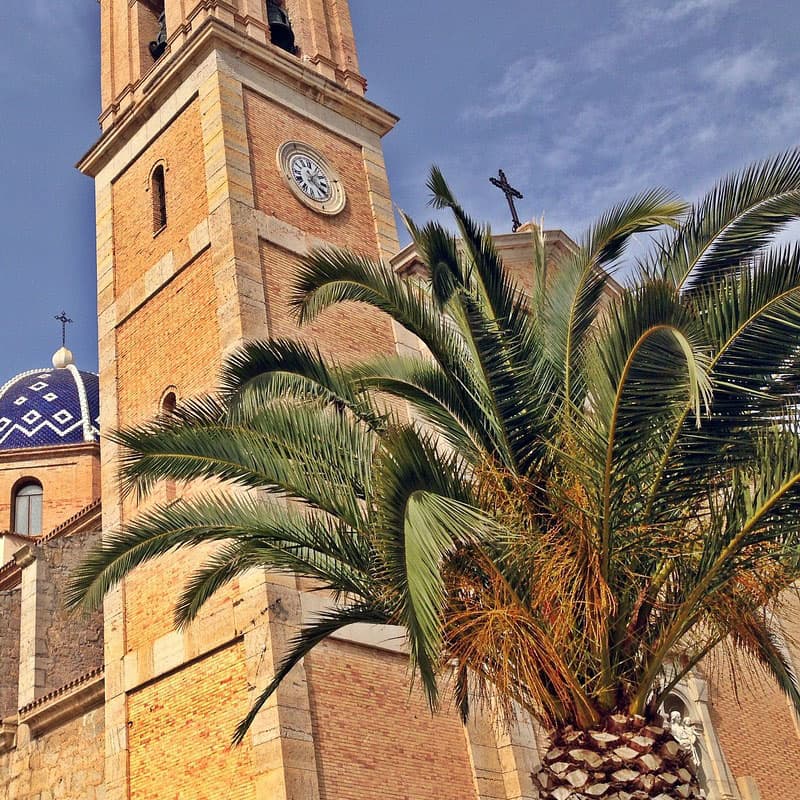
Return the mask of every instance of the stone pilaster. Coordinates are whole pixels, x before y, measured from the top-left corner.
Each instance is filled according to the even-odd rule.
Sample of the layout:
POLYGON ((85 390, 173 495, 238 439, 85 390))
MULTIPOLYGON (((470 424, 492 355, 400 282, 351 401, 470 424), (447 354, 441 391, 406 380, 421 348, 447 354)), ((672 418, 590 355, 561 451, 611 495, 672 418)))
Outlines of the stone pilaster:
POLYGON ((536 726, 526 715, 520 714, 516 722, 505 729, 496 729, 496 736, 498 752, 506 793, 507 800, 536 800, 538 794, 531 777, 538 769, 541 762, 539 756, 536 726))
MULTIPOLYGON (((320 793, 312 726, 309 691, 305 668, 301 662, 291 673, 255 720, 249 734, 257 776, 257 796, 279 800, 319 800, 320 793)), ((249 683, 252 688, 251 700, 255 699, 276 672, 294 637, 299 631, 302 618, 301 596, 295 577, 272 575, 264 582, 264 572, 250 574, 248 588, 242 591, 260 596, 265 604, 266 624, 255 627, 245 638, 249 683)))
POLYGON ((697 674, 692 674, 686 680, 686 691, 694 713, 702 731, 702 749, 703 762, 702 766, 708 786, 710 800, 741 800, 736 781, 723 753, 715 733, 708 706, 709 699, 707 682, 697 674))
POLYGON ((218 301, 217 312, 222 350, 228 352, 241 344, 244 339, 265 336, 267 315, 259 255, 257 228, 253 213, 254 197, 241 82, 221 69, 222 63, 218 58, 217 69, 201 85, 199 94, 203 131, 209 210, 209 228, 218 301))
POLYGON ((495 731, 488 717, 481 713, 473 713, 465 729, 468 750, 474 778, 477 796, 479 800, 507 800, 505 781, 498 753, 495 731))
POLYGON ((541 763, 539 740, 545 736, 537 725, 523 712, 519 711, 517 720, 511 725, 503 723, 495 712, 475 709, 465 730, 479 800, 538 800, 538 792, 533 783, 532 775, 537 772, 541 763))
POLYGON ((46 637, 47 625, 53 610, 53 599, 48 580, 48 572, 46 560, 37 558, 31 546, 26 546, 16 553, 14 558, 22 570, 20 634, 20 651, 18 703, 20 708, 33 702, 47 692, 47 678, 50 665, 46 637))

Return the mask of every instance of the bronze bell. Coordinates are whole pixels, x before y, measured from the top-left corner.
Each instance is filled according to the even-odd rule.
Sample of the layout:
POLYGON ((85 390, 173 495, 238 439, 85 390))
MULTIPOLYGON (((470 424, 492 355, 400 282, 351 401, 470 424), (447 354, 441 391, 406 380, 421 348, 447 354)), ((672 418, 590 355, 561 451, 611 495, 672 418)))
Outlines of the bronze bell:
POLYGON ((159 27, 157 38, 149 43, 149 50, 154 61, 159 59, 166 49, 167 43, 166 16, 164 12, 159 15, 158 21, 159 27))
POLYGON ((271 42, 275 45, 294 55, 295 51, 295 37, 287 13, 278 3, 273 0, 267 0, 267 20, 270 28, 271 42))

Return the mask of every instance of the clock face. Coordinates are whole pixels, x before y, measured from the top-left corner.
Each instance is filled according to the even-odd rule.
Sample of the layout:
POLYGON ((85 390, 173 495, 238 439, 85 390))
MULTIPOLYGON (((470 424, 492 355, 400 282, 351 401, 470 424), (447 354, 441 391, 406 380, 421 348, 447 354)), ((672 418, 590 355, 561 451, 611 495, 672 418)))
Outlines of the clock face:
POLYGON ((305 143, 297 141, 285 141, 278 149, 276 155, 277 165, 288 187, 299 201, 316 212, 325 215, 336 215, 344 210, 346 203, 346 196, 343 184, 333 165, 316 149, 305 143))
POLYGON ((308 197, 317 202, 323 203, 332 198, 331 181, 324 168, 317 160, 306 154, 295 154, 289 160, 289 168, 292 178, 299 189, 308 197))

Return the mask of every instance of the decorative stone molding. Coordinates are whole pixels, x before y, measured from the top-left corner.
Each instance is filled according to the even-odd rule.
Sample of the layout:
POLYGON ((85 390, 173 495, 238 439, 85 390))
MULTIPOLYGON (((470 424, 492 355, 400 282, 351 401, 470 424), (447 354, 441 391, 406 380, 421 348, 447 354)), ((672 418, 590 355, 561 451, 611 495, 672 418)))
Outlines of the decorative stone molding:
POLYGON ((15 747, 18 723, 16 718, 8 718, 0 722, 0 753, 7 752, 15 747))
POLYGON ((33 737, 38 736, 84 714, 89 711, 102 705, 105 697, 103 668, 99 668, 55 691, 50 693, 23 707, 19 714, 19 724, 24 724, 28 726, 33 737))
POLYGON ((37 557, 32 546, 30 545, 25 545, 16 552, 13 557, 18 567, 24 569, 31 565, 35 562, 37 557))
POLYGON ((268 48, 248 39, 216 19, 207 17, 173 58, 165 60, 159 68, 149 73, 132 88, 132 103, 118 113, 112 110, 111 119, 103 119, 106 131, 95 145, 80 161, 78 167, 85 174, 96 176, 113 155, 131 137, 131 131, 139 128, 152 112, 203 58, 216 48, 231 49, 253 64, 262 66, 291 88, 358 122, 379 135, 383 135, 393 128, 398 118, 381 107, 328 79, 308 65, 276 48, 268 48))

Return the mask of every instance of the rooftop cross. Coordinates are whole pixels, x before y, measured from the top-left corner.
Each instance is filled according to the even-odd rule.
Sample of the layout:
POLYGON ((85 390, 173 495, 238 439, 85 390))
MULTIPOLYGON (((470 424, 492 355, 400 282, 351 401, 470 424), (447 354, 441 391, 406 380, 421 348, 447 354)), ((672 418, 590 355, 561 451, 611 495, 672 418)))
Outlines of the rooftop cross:
POLYGON ((73 323, 72 319, 68 318, 65 311, 62 311, 61 314, 54 317, 57 321, 61 322, 62 328, 62 347, 65 347, 66 331, 66 325, 73 323))
POLYGON ((516 232, 521 225, 514 201, 516 199, 523 199, 523 195, 516 189, 510 185, 502 168, 499 172, 499 178, 491 177, 490 182, 504 193, 508 202, 512 217, 512 231, 516 232))

